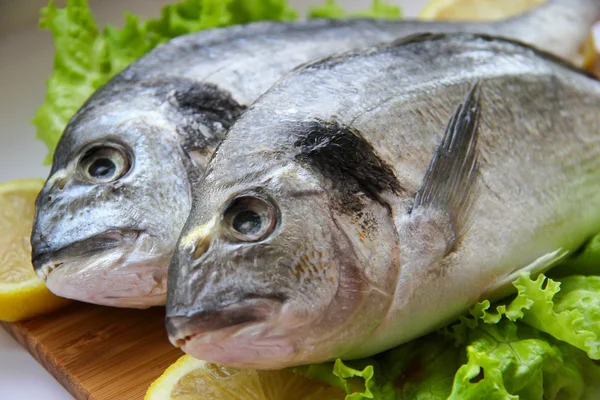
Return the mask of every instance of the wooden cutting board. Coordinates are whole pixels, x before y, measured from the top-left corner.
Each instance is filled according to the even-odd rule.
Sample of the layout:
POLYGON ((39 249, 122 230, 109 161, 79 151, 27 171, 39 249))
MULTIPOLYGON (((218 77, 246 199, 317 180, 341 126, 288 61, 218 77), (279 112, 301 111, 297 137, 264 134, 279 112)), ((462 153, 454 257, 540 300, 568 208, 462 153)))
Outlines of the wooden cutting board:
POLYGON ((164 308, 153 308, 146 310, 118 309, 79 303, 74 303, 68 307, 50 315, 16 323, 1 323, 4 327, 23 346, 78 400, 139 400, 143 398, 148 387, 166 368, 184 354, 169 343, 164 326, 164 308))

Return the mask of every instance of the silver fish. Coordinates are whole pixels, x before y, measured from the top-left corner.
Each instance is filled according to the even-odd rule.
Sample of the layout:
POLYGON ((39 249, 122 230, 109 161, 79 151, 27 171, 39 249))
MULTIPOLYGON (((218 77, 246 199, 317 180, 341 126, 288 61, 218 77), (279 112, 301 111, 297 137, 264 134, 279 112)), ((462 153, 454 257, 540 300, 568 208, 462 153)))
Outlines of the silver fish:
POLYGON ((346 20, 342 21, 318 20, 294 23, 262 23, 205 31, 179 38, 159 47, 121 73, 94 94, 70 121, 57 147, 49 178, 37 201, 32 240, 34 267, 51 291, 64 297, 114 306, 141 307, 164 304, 168 263, 191 206, 190 185, 201 176, 212 153, 227 129, 247 107, 287 71, 304 62, 340 51, 360 48, 421 31, 471 31, 504 34, 553 51, 566 58, 573 57, 600 13, 599 0, 552 0, 530 13, 498 23, 433 23, 401 21, 346 20))
POLYGON ((600 81, 551 55, 506 39, 470 34, 423 34, 389 45, 332 57, 306 65, 278 82, 235 123, 209 163, 204 181, 194 188, 194 203, 169 269, 167 327, 172 343, 195 357, 231 366, 265 369, 369 356, 418 337, 451 321, 479 300, 505 294, 521 271, 544 272, 600 230, 600 81))

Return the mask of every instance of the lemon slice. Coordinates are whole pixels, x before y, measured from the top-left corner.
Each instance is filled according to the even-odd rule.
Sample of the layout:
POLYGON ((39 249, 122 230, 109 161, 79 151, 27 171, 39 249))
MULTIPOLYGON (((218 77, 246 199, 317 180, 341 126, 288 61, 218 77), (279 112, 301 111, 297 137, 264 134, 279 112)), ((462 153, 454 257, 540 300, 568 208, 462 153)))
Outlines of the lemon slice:
POLYGON ((347 396, 342 390, 314 381, 301 377, 287 370, 273 371, 264 371, 244 370, 224 367, 185 355, 172 365, 151 385, 146 394, 144 400, 343 400, 347 396))
POLYGON ((472 20, 496 20, 510 17, 522 13, 543 3, 546 0, 442 0, 431 0, 423 9, 420 14, 420 19, 431 20, 461 20, 465 21, 472 20))
MULTIPOLYGON (((489 21, 502 19, 517 15, 527 11, 545 2, 547 0, 431 0, 422 10, 419 17, 424 20, 449 20, 472 21, 489 21)), ((580 51, 580 58, 574 61, 579 65, 589 70, 593 70, 597 57, 592 34, 591 33, 588 39, 580 51)))
POLYGON ((38 179, 14 181, 0 184, 0 320, 9 321, 15 321, 25 319, 54 310, 68 303, 68 300, 57 297, 49 291, 35 273, 31 261, 31 247, 29 241, 33 219, 35 198, 43 185, 43 181, 38 179))
POLYGON ((595 75, 596 77, 600 79, 600 56, 599 54, 596 58, 595 65, 593 66, 591 70, 595 75))

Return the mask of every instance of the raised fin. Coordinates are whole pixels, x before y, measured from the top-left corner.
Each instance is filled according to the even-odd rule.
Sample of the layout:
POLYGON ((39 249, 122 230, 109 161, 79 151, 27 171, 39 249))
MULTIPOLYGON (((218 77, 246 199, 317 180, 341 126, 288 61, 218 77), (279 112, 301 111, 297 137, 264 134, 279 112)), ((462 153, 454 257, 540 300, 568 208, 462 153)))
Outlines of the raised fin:
POLYGON ((443 138, 433 158, 417 193, 411 213, 441 212, 450 219, 452 235, 447 239, 447 252, 451 249, 468 228, 473 209, 474 202, 477 196, 478 156, 477 144, 480 113, 480 82, 473 86, 466 99, 456 110, 447 127, 443 138))
POLYGON ((561 248, 543 255, 528 265, 524 266, 519 266, 515 268, 507 275, 503 278, 496 280, 492 286, 486 288, 484 292, 480 297, 481 301, 488 299, 491 301, 499 300, 514 292, 514 287, 512 284, 519 276, 522 272, 529 272, 532 278, 536 278, 540 273, 543 273, 555 266, 560 262, 565 260, 567 256, 571 255, 570 251, 561 248))

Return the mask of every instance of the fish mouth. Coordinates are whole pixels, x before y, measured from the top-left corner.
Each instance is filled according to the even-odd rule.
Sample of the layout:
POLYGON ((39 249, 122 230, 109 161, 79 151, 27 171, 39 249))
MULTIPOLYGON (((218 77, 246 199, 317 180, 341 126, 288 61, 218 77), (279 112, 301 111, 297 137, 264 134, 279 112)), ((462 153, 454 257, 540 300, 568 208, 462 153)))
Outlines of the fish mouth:
POLYGON ((55 249, 41 245, 37 245, 33 248, 32 255, 32 262, 35 270, 39 278, 46 281, 51 272, 61 267, 66 263, 78 258, 91 257, 109 251, 125 244, 132 244, 139 236, 140 232, 135 230, 129 230, 113 229, 69 244, 55 249))
POLYGON ((280 312, 285 300, 284 295, 257 296, 251 295, 235 303, 219 308, 211 308, 190 313, 186 315, 167 315, 165 322, 170 341, 175 347, 183 348, 189 343, 195 340, 201 340, 205 338, 210 341, 224 335, 229 336, 246 328, 259 325, 274 317, 280 312))

